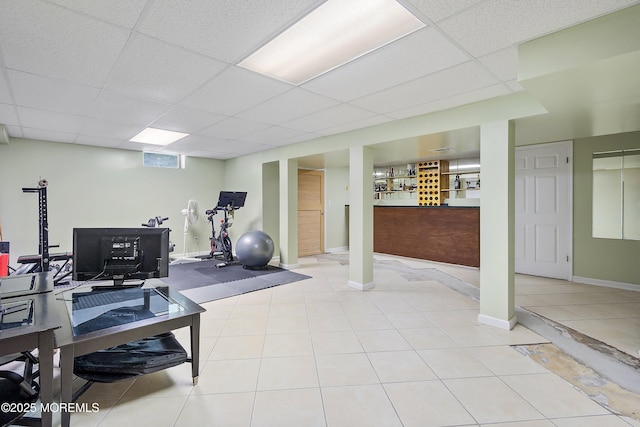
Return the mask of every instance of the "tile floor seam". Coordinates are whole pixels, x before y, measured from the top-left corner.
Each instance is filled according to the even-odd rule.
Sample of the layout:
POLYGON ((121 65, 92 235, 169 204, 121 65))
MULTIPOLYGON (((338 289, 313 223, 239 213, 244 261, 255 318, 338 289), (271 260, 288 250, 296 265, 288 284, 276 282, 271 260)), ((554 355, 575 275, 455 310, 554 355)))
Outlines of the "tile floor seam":
POLYGON ((460 405, 465 411, 475 422, 477 426, 480 426, 482 423, 473 414, 464 404, 460 399, 458 395, 455 394, 453 390, 449 387, 445 381, 441 379, 440 381, 445 388, 449 393, 460 405))

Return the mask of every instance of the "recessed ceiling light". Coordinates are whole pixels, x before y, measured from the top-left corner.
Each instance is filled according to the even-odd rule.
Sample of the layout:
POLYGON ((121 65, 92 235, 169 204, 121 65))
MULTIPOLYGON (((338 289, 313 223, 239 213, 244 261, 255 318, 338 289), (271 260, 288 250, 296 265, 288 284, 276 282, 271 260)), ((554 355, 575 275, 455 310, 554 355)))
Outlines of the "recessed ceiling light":
POLYGON ((148 127, 129 140, 132 142, 136 142, 157 145, 167 145, 176 141, 189 135, 188 133, 183 133, 148 127))
POLYGON ((237 65, 276 79, 299 85, 309 80, 424 27, 424 23, 414 16, 395 0, 328 0, 317 8, 241 62, 237 65))

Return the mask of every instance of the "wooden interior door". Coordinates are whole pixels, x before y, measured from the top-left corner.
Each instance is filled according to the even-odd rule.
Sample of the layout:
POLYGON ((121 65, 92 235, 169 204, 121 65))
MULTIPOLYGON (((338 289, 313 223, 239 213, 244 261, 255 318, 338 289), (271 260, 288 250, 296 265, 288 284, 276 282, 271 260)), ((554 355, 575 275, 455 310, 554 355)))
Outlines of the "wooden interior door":
POLYGON ((306 256, 320 254, 324 252, 324 172, 316 170, 301 170, 298 171, 298 256, 306 256))

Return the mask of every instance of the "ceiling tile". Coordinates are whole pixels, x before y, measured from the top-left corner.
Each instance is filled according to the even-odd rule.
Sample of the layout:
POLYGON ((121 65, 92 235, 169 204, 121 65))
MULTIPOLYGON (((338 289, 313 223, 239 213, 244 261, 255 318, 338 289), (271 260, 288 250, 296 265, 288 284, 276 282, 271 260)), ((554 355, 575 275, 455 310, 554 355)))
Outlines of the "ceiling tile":
MULTIPOLYGON (((161 148, 161 146, 154 145, 135 142, 130 141, 126 140, 127 141, 122 141, 118 144, 117 148, 129 150, 145 152, 146 151, 150 151, 154 152, 161 148)), ((139 163, 142 164, 142 155, 139 163)))
POLYGON ((380 115, 377 115, 363 119, 351 122, 337 126, 324 129, 316 131, 319 135, 331 135, 372 126, 387 122, 392 120, 392 118, 387 116, 380 115))
POLYGON ((436 22, 461 11, 478 3, 484 0, 406 0, 413 5, 431 21, 436 22))
POLYGON ((224 160, 233 158, 238 156, 230 153, 225 153, 213 151, 203 150, 195 150, 188 153, 188 156, 194 157, 209 158, 220 160, 224 160))
POLYGON ((281 145, 285 145, 295 138, 301 137, 303 135, 307 134, 298 130, 297 130, 275 126, 270 127, 239 138, 242 142, 249 142, 272 145, 278 146, 281 145))
POLYGON ((383 114, 405 109, 432 101, 456 95, 494 84, 498 81, 475 62, 470 61, 445 70, 404 84, 354 101, 353 104, 383 114))
POLYGON ((199 110, 178 106, 174 106, 151 124, 152 127, 186 133, 195 134, 212 125, 225 119, 226 116, 199 110))
POLYGON ((221 60, 231 64, 237 62, 271 37, 302 16, 318 0, 303 0, 293 2, 289 0, 255 0, 242 2, 223 0, 192 0, 188 2, 170 1, 152 2, 137 29, 141 32, 171 43, 221 60))
POLYGON ((177 47, 143 35, 134 35, 128 43, 116 63, 105 87, 110 90, 148 99, 158 100, 168 102, 176 102, 189 94, 223 69, 227 65, 223 63, 199 54, 193 53, 177 47))
POLYGON ((7 67, 69 81, 101 87, 129 36, 129 32, 123 29, 61 7, 37 1, 11 0, 3 0, 0 18, 0 49, 7 67))
POLYGON ((263 151, 273 148, 272 146, 263 144, 255 143, 244 142, 234 141, 234 142, 225 146, 221 148, 223 152, 230 153, 236 155, 243 155, 263 151))
POLYGON ((313 132, 342 125, 374 116, 374 113, 362 109, 348 104, 342 104, 337 106, 297 119, 284 123, 283 126, 306 132, 313 132))
POLYGON ((72 9, 129 29, 133 28, 146 4, 148 0, 111 0, 107 1, 101 0, 49 0, 50 2, 58 4, 67 8, 72 9))
POLYGON ((128 140, 140 132, 145 127, 140 125, 130 125, 118 123, 92 118, 88 118, 85 122, 80 134, 86 136, 98 136, 112 138, 116 138, 120 140, 128 140))
POLYGON ((271 146, 259 143, 243 142, 233 140, 229 140, 218 138, 208 137, 200 135, 191 135, 166 147, 166 150, 178 149, 181 151, 189 151, 192 155, 193 151, 203 151, 219 153, 226 153, 235 156, 249 153, 254 151, 262 151, 273 147, 271 146))
POLYGON ((278 124, 298 118, 331 107, 338 105, 340 102, 299 88, 295 88, 283 94, 270 99, 237 115, 240 117, 272 124, 278 124))
POLYGON ((146 126, 167 110, 170 107, 166 104, 135 98, 112 92, 103 91, 100 95, 92 111, 90 116, 107 121, 111 121, 119 123, 136 124, 146 126))
POLYGON ((377 125, 390 120, 417 116, 524 90, 517 80, 517 44, 632 5, 638 0, 398 0, 429 26, 300 86, 277 81, 234 65, 324 0, 263 0, 232 2, 225 0, 190 0, 186 1, 136 0, 0 0, 0 118, 10 135, 136 150, 149 149, 223 159, 329 135, 377 125), (128 142, 129 138, 147 125, 193 134, 165 148, 128 142))
POLYGON ((67 82, 50 78, 12 70, 7 70, 13 91, 13 94, 17 105, 39 109, 79 115, 86 115, 97 98, 100 91, 96 88, 67 82))
POLYGON ((504 95, 511 91, 503 84, 495 84, 453 96, 440 99, 403 110, 396 111, 388 114, 397 119, 405 118, 447 109, 471 103, 504 95))
POLYGON ((196 150, 209 150, 223 152, 219 149, 231 143, 231 141, 229 140, 200 135, 190 135, 171 144, 167 148, 169 149, 182 151, 183 150, 191 151, 196 150))
POLYGON ((51 141, 69 143, 73 143, 75 139, 76 135, 74 134, 60 131, 48 130, 37 128, 22 127, 23 137, 29 139, 45 141, 51 141))
POLYGON ((500 80, 505 81, 513 80, 517 79, 518 65, 518 55, 517 48, 513 47, 509 47, 482 57, 478 58, 479 62, 500 79, 500 80))
POLYGON ((302 86, 312 91, 337 99, 348 101, 375 92, 407 82, 469 60, 470 58, 433 29, 427 28, 412 34, 315 79, 302 86))
POLYGON ((72 134, 78 133, 82 128, 85 119, 84 117, 72 115, 23 107, 17 107, 18 114, 21 124, 26 128, 40 129, 64 132, 72 134))
POLYGON ((220 138, 236 138, 256 132, 268 127, 270 125, 258 122, 232 117, 219 122, 200 132, 203 135, 212 136, 220 138))
POLYGON ((16 108, 12 105, 4 104, 0 104, 0 124, 9 125, 19 125, 19 120, 16 112, 16 108))
POLYGON ((4 75, 5 74, 1 72, 2 70, 1 68, 0 71, 0 103, 6 103, 8 104, 13 102, 13 99, 10 92, 8 82, 4 75))
POLYGON ((630 0, 567 0, 563 1, 549 0, 523 1, 503 0, 488 0, 438 23, 439 27, 475 56, 481 56, 519 43, 593 18, 630 5, 637 2, 630 0))
POLYGON ((6 129, 9 136, 13 138, 21 138, 25 137, 23 135, 22 128, 17 126, 12 126, 7 125, 5 128, 6 129))
POLYGON ((74 142, 77 144, 96 146, 112 148, 118 148, 124 141, 123 139, 97 135, 78 135, 74 142))
POLYGON ((310 140, 315 139, 321 136, 320 134, 310 133, 305 132, 301 132, 295 136, 291 136, 285 139, 279 140, 275 140, 268 143, 268 145, 275 146, 282 146, 310 140))
POLYGON ((215 78, 181 102, 180 105, 211 112, 231 116, 285 92, 293 87, 292 86, 260 75, 238 67, 229 67, 215 78))

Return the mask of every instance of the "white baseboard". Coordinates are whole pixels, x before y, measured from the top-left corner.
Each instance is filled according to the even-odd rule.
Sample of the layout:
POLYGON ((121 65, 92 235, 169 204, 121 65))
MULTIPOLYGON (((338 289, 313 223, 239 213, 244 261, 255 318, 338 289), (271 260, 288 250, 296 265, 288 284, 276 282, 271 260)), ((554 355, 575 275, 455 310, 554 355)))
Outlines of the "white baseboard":
POLYGON ((591 285, 620 289, 636 291, 640 291, 640 284, 636 284, 610 281, 598 279, 588 278, 577 276, 573 276, 572 279, 573 282, 581 283, 591 285))
POLYGON ((325 249, 325 253, 331 253, 344 252, 349 250, 349 246, 345 246, 341 247, 329 248, 325 249))
POLYGON ((279 267, 286 270, 290 270, 299 268, 299 264, 285 264, 279 263, 279 267))
POLYGON ((203 261, 203 258, 198 257, 203 257, 209 255, 210 251, 198 252, 190 252, 186 253, 182 252, 169 252, 170 264, 177 264, 203 261))
POLYGON ((367 290, 373 289, 375 287, 375 283, 373 282, 364 283, 364 284, 357 282, 349 280, 348 282, 348 286, 355 289, 364 291, 367 290))
POLYGON ((482 314, 478 314, 478 322, 486 325, 509 331, 516 325, 517 321, 517 316, 515 315, 510 319, 508 321, 506 320, 499 319, 489 316, 482 314))

